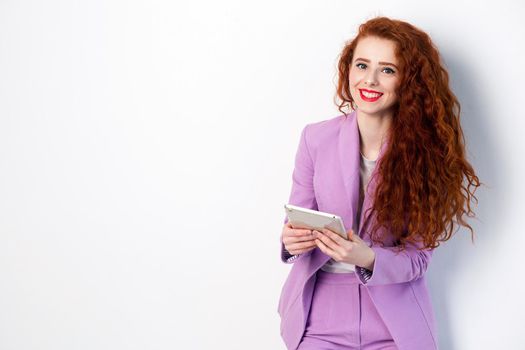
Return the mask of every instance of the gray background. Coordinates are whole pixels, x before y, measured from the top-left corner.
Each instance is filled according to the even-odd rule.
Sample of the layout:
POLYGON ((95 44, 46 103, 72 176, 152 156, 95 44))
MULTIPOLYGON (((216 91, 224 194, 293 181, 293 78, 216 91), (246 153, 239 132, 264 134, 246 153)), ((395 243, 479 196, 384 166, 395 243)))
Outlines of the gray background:
POLYGON ((278 297, 289 267, 279 260, 279 238, 284 217, 283 204, 288 200, 295 152, 303 125, 340 115, 332 101, 335 90, 337 55, 360 23, 378 14, 406 20, 429 32, 439 48, 451 76, 453 89, 462 103, 462 121, 468 144, 468 156, 486 186, 478 191, 477 219, 470 221, 478 235, 473 245, 466 229, 436 251, 428 275, 442 349, 516 349, 524 342, 525 280, 523 272, 523 184, 524 114, 522 109, 525 72, 523 4, 505 0, 492 3, 445 1, 270 1, 258 2, 236 1, 0 1, 0 311, 0 348, 5 350, 40 349, 285 349, 279 335, 278 297))

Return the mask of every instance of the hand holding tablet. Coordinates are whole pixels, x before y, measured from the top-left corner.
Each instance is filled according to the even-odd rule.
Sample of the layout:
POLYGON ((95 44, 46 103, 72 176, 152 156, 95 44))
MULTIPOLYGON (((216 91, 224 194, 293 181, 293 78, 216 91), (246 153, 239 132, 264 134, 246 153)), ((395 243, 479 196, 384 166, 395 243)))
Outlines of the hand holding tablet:
POLYGON ((347 239, 346 231, 341 217, 333 214, 300 207, 289 204, 285 204, 284 207, 288 218, 288 222, 292 225, 293 228, 297 228, 321 231, 326 228, 338 234, 343 238, 347 239))
POLYGON ((317 246, 315 240, 316 238, 310 229, 303 229, 294 227, 291 222, 287 222, 284 226, 281 236, 282 243, 284 244, 284 248, 292 255, 297 255, 305 253, 313 249, 317 246))
POLYGON ((318 235, 311 233, 314 230, 324 233, 325 238, 319 240, 319 248, 324 253, 332 257, 336 262, 332 264, 343 264, 346 271, 350 271, 354 269, 356 263, 367 260, 363 266, 367 266, 373 263, 375 256, 369 247, 360 237, 353 235, 352 231, 346 232, 342 218, 337 215, 286 204, 285 209, 287 215, 288 221, 283 232, 283 243, 290 254, 294 255, 303 253, 313 249, 317 246, 316 241, 318 235), (326 230, 327 229, 333 232, 330 237, 326 230), (295 230, 297 234, 290 233, 295 230))

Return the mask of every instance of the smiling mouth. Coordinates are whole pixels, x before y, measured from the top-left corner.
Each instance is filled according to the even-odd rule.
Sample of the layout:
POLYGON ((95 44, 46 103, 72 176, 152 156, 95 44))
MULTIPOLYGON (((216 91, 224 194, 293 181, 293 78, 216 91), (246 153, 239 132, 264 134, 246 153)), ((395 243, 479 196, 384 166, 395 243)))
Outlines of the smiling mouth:
POLYGON ((360 95, 363 100, 369 102, 374 102, 378 100, 378 99, 384 94, 376 91, 361 89, 359 89, 360 95))

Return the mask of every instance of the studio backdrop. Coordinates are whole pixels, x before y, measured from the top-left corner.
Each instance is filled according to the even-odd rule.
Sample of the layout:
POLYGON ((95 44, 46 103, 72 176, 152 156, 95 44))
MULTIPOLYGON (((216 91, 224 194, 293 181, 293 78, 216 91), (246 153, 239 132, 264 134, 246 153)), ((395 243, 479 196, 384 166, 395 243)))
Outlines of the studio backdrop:
POLYGON ((451 87, 461 103, 461 121, 466 139, 468 157, 484 185, 477 192, 476 218, 469 221, 476 233, 473 245, 469 231, 461 228, 452 239, 436 250, 427 277, 436 315, 441 350, 520 349, 524 344, 525 278, 523 272, 524 224, 524 131, 525 31, 522 15, 525 9, 521 1, 476 2, 440 1, 166 1, 22 1, 1 0, 0 9, 0 350, 140 349, 286 349, 279 335, 278 297, 290 267, 280 261, 280 235, 292 182, 294 158, 303 126, 340 115, 334 103, 337 58, 345 42, 356 34, 358 24, 379 14, 405 20, 428 32, 438 47, 451 78, 451 87))

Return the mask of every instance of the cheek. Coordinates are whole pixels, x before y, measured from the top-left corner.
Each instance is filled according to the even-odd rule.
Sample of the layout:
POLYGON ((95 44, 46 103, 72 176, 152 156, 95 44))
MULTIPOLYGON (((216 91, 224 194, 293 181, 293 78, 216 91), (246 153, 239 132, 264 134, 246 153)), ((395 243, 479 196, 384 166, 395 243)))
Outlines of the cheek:
POLYGON ((350 86, 355 86, 359 82, 361 78, 359 73, 354 71, 350 71, 349 76, 349 82, 350 86))
POLYGON ((359 94, 358 89, 358 81, 355 80, 350 77, 349 82, 349 88, 350 94, 354 100, 356 100, 358 96, 357 95, 359 94))
POLYGON ((398 82, 397 80, 392 80, 387 82, 387 87, 388 89, 392 94, 397 96, 398 82))

